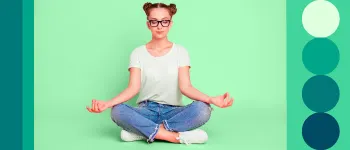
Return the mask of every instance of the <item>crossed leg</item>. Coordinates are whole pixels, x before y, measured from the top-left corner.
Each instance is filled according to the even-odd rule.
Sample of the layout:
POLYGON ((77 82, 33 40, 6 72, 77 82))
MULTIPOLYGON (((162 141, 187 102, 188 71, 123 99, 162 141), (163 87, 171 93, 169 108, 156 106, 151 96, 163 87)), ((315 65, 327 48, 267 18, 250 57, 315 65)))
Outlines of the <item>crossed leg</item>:
POLYGON ((143 136, 147 138, 147 142, 153 142, 154 138, 160 127, 160 125, 155 123, 156 119, 158 119, 158 114, 145 108, 141 107, 132 107, 126 104, 120 104, 113 106, 111 112, 111 119, 119 126, 125 130, 129 132, 135 133, 135 134, 143 136))
POLYGON ((179 132, 182 132, 194 129, 199 127, 206 123, 209 119, 211 114, 211 110, 210 105, 199 101, 194 101, 194 102, 184 107, 177 108, 167 113, 170 113, 164 116, 170 116, 167 118, 163 118, 163 122, 161 124, 157 124, 156 121, 158 118, 157 113, 146 109, 147 108, 136 108, 129 106, 125 104, 120 104, 113 107, 111 113, 111 117, 114 122, 119 126, 128 131, 145 137, 149 143, 154 141, 154 139, 163 140, 174 143, 179 143, 178 136, 179 138, 179 132))

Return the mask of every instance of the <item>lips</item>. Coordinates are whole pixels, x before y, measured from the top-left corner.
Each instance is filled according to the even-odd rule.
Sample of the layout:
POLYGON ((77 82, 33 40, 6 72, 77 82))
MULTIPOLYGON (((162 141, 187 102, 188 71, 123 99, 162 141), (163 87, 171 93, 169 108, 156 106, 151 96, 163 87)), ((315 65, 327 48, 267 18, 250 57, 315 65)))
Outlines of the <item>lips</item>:
POLYGON ((164 32, 165 31, 156 31, 157 34, 160 34, 164 32))

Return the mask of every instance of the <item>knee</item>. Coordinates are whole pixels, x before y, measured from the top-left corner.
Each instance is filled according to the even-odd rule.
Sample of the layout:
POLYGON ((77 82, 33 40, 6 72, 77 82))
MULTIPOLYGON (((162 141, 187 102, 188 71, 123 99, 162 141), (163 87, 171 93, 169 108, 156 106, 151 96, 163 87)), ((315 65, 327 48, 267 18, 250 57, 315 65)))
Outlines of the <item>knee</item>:
POLYGON ((111 119, 115 122, 117 122, 123 119, 123 110, 125 110, 125 105, 123 104, 117 104, 119 105, 114 105, 111 109, 111 119))
POLYGON ((212 109, 211 108, 209 104, 199 101, 196 101, 192 103, 192 104, 197 115, 196 120, 199 122, 205 123, 206 122, 210 119, 212 109))

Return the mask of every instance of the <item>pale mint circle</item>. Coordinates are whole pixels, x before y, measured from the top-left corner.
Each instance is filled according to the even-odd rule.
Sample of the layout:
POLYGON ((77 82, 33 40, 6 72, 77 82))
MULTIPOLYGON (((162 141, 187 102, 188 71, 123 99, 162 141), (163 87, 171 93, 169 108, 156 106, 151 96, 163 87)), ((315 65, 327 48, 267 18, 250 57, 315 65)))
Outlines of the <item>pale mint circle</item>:
POLYGON ((340 19, 339 13, 337 9, 331 2, 324 0, 315 0, 307 5, 304 10, 302 16, 302 23, 304 28, 308 33, 314 37, 322 38, 327 37, 333 34, 337 29, 339 25, 340 19))

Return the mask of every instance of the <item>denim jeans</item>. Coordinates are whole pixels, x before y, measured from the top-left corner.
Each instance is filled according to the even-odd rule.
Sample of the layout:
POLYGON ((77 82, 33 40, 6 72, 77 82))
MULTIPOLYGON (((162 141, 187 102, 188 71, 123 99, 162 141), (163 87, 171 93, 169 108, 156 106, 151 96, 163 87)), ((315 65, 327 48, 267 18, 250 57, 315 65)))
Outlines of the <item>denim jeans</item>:
POLYGON ((140 103, 135 107, 130 106, 126 104, 119 104, 112 107, 111 114, 111 119, 120 127, 125 130, 145 137, 148 143, 153 142, 161 124, 163 124, 165 129, 169 131, 182 132, 192 130, 201 126, 205 124, 210 118, 212 109, 209 104, 199 101, 195 101, 190 104, 186 106, 174 106, 156 103, 149 100, 147 100, 140 103))

